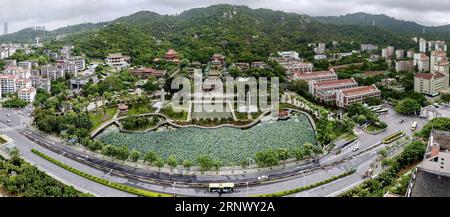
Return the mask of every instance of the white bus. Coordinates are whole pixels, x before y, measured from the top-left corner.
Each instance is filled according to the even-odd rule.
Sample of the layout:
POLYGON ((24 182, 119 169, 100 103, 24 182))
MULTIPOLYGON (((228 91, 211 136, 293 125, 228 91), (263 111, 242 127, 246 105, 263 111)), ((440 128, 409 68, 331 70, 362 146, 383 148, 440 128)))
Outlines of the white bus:
POLYGON ((209 186, 209 192, 213 192, 224 193, 234 192, 234 183, 210 183, 209 186))
POLYGON ((417 127, 418 122, 416 121, 414 121, 411 126, 411 130, 414 131, 418 128, 417 127))

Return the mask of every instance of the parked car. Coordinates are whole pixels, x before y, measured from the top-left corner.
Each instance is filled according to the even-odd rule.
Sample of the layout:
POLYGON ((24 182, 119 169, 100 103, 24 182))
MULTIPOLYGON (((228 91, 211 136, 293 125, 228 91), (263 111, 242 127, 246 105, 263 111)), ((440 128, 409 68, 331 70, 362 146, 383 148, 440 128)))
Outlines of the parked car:
POLYGON ((404 119, 402 119, 398 122, 400 123, 404 123, 404 119))

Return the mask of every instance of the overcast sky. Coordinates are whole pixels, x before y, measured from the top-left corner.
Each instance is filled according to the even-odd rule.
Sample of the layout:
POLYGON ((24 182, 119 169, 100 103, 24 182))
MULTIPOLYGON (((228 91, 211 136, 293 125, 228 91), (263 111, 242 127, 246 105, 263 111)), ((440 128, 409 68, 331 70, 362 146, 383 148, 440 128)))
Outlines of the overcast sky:
MULTIPOLYGON (((9 33, 28 27, 39 25, 44 25, 49 30, 64 26, 76 24, 84 22, 94 22, 107 21, 139 11, 144 10, 153 11, 162 14, 175 14, 187 9, 222 3, 227 3, 239 5, 247 5, 253 8, 267 8, 289 12, 293 12, 315 16, 323 16, 340 15, 357 12, 364 12, 376 14, 382 13, 399 19, 415 21, 420 24, 427 25, 441 25, 450 24, 450 0, 1 0, 0 15, 0 23, 9 22, 9 33)), ((0 35, 4 32, 0 30, 0 35)))

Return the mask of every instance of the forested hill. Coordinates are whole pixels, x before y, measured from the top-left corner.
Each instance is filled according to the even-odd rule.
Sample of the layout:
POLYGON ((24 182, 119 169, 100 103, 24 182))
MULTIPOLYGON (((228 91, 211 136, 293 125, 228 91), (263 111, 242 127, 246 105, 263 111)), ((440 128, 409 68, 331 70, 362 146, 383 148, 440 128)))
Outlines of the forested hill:
POLYGON ((314 19, 320 22, 329 24, 348 25, 371 26, 375 25, 375 26, 391 31, 398 33, 407 34, 421 34, 424 26, 418 24, 414 22, 408 21, 398 20, 392 17, 387 16, 382 14, 376 15, 364 13, 353 13, 355 14, 350 14, 339 16, 318 17, 314 17, 314 19))
POLYGON ((37 30, 33 28, 27 28, 14 33, 3 35, 0 36, 0 44, 5 43, 34 43, 36 38, 39 38, 39 42, 45 42, 55 40, 58 36, 63 37, 73 33, 76 33, 98 29, 105 26, 109 24, 109 22, 104 22, 100 23, 95 23, 97 24, 89 23, 79 24, 60 28, 53 31, 41 30, 37 30))
POLYGON ((393 45, 397 47, 408 47, 412 43, 409 38, 377 27, 367 26, 340 25, 320 23, 308 16, 265 9, 252 9, 246 6, 235 6, 223 4, 188 10, 176 16, 160 15, 153 12, 140 12, 103 24, 93 24, 91 30, 68 35, 61 43, 73 43, 82 52, 91 57, 104 58, 109 52, 122 52, 131 56, 136 64, 146 64, 154 57, 162 55, 168 48, 173 47, 190 60, 207 61, 210 55, 217 52, 227 55, 228 59, 256 59, 264 57, 275 51, 287 49, 310 55, 313 48, 307 47, 307 43, 327 42, 329 47, 332 41, 336 41, 346 44, 346 50, 358 48, 360 43, 374 43, 381 46, 388 45, 393 45))
POLYGON ((438 26, 427 26, 421 25, 415 22, 409 21, 401 20, 381 14, 373 15, 375 14, 359 13, 350 14, 339 16, 324 16, 314 17, 313 19, 319 22, 327 24, 344 25, 372 26, 374 26, 390 31, 400 34, 406 35, 411 37, 416 36, 421 36, 427 39, 437 39, 450 40, 450 25, 438 26))
POLYGON ((92 57, 102 58, 111 52, 121 52, 131 55, 135 64, 145 64, 154 57, 160 56, 170 47, 174 48, 190 60, 207 61, 210 55, 217 52, 224 54, 231 60, 244 59, 256 59, 266 57, 272 52, 285 49, 296 50, 310 55, 313 48, 307 47, 308 43, 326 42, 330 45, 333 40, 349 44, 354 48, 358 48, 360 43, 373 43, 381 45, 408 46, 412 43, 410 39, 379 28, 360 26, 344 26, 320 23, 313 20, 308 16, 265 9, 252 9, 245 6, 217 5, 204 8, 191 9, 176 16, 159 15, 152 12, 141 12, 125 17, 120 18, 108 26, 94 31, 71 35, 65 39, 77 46, 83 52, 92 57))

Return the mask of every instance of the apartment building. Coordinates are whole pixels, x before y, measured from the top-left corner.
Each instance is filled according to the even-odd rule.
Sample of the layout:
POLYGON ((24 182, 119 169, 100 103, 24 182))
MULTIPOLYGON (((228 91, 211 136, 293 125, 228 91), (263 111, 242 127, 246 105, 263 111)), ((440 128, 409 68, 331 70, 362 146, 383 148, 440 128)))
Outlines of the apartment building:
POLYGON ((17 90, 23 88, 28 88, 32 87, 32 84, 31 79, 17 79, 16 82, 16 87, 15 89, 17 90))
POLYGON ((430 70, 430 59, 426 54, 422 53, 421 52, 420 57, 417 61, 418 71, 421 72, 429 72, 430 70))
POLYGON ((19 62, 16 64, 20 67, 22 67, 22 68, 31 70, 32 68, 32 64, 33 66, 32 62, 28 61, 21 61, 23 62, 19 62))
POLYGON ((397 72, 404 71, 413 71, 415 67, 414 66, 414 61, 412 60, 408 60, 406 61, 396 61, 395 64, 395 68, 397 72))
POLYGON ((83 57, 79 56, 75 56, 73 57, 69 57, 63 60, 67 63, 69 63, 76 66, 77 72, 75 73, 81 72, 86 68, 85 63, 85 59, 83 57))
POLYGON ((394 47, 392 46, 388 46, 387 48, 383 48, 382 51, 382 57, 387 59, 391 58, 394 54, 394 47))
POLYGON ((16 90, 16 85, 17 77, 14 75, 12 75, 0 74, 0 98, 5 95, 11 93, 15 93, 17 89, 16 90))
POLYGON ((439 72, 436 72, 432 73, 416 73, 415 77, 414 78, 414 86, 415 92, 417 92, 432 96, 435 96, 439 94, 439 90, 445 90, 449 88, 448 80, 445 75, 439 72))
POLYGON ((41 69, 41 76, 45 78, 48 78, 53 81, 58 79, 59 78, 64 78, 65 76, 64 68, 59 67, 50 65, 48 65, 41 69))
POLYGON ((404 56, 405 51, 402 49, 398 49, 395 51, 395 55, 397 59, 401 59, 405 57, 404 56))
POLYGON ((18 97, 23 100, 30 103, 34 101, 35 99, 36 93, 36 89, 31 87, 27 88, 22 88, 17 91, 18 97))
POLYGON ((336 104, 340 107, 346 108, 347 107, 352 104, 357 103, 361 103, 368 98, 376 97, 380 97, 381 95, 381 91, 374 85, 370 85, 372 86, 364 86, 347 89, 339 90, 336 93, 336 104))
POLYGON ((36 89, 41 89, 49 93, 51 90, 51 80, 48 78, 44 78, 40 76, 33 76, 29 79, 31 80, 32 87, 36 89))

